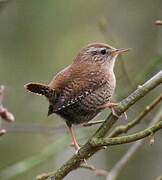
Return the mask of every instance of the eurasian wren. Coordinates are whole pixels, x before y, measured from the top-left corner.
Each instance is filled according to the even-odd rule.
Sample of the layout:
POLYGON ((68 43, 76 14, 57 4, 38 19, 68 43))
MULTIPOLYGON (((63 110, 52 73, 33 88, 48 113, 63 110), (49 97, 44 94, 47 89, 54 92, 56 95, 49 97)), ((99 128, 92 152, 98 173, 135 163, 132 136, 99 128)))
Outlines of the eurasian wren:
POLYGON ((72 129, 72 124, 78 124, 87 122, 91 120, 104 109, 108 107, 111 108, 116 104, 110 102, 116 85, 116 81, 115 76, 113 71, 114 67, 115 61, 118 55, 128 51, 130 49, 123 49, 125 48, 117 49, 112 47, 106 44, 100 43, 94 43, 88 45, 81 50, 75 59, 73 63, 66 68, 59 72, 48 85, 34 83, 30 83, 25 85, 26 89, 34 93, 38 94, 43 95, 47 98, 49 102, 49 106, 48 115, 55 113, 59 115, 64 118, 71 134, 75 148, 79 150, 79 146, 75 138, 74 133, 72 129))

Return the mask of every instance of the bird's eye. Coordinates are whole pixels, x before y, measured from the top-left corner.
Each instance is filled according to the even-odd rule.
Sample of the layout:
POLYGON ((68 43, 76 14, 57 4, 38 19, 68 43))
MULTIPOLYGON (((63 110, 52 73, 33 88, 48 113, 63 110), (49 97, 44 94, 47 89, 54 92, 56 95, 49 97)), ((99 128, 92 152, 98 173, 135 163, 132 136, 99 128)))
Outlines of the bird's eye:
POLYGON ((103 55, 105 55, 107 52, 108 51, 104 48, 100 50, 100 53, 103 55))

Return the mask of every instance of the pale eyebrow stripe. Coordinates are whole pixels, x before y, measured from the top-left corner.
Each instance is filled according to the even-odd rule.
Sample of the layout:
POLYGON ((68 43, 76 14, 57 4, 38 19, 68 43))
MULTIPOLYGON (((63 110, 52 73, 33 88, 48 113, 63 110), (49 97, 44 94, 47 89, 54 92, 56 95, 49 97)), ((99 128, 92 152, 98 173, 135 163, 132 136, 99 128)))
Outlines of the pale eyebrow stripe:
POLYGON ((91 47, 86 51, 89 52, 98 51, 102 49, 104 49, 104 47, 99 48, 91 47))

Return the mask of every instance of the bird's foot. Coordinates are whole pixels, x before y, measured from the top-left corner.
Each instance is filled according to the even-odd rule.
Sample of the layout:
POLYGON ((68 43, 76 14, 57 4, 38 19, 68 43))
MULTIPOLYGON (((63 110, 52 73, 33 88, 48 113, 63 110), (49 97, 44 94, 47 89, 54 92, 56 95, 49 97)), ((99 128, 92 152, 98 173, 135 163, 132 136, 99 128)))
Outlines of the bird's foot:
POLYGON ((123 113, 121 114, 123 115, 121 115, 124 120, 127 120, 128 118, 127 113, 125 112, 123 113))
POLYGON ((77 154, 81 147, 80 146, 78 143, 73 141, 71 144, 71 146, 73 146, 74 147, 76 151, 75 150, 75 154, 77 154))
MULTIPOLYGON (((73 142, 72 141, 71 146, 73 146, 74 147, 76 151, 75 150, 75 154, 77 154, 81 147, 80 147, 78 143, 73 144, 75 143, 73 142)), ((86 160, 87 159, 83 159, 84 164, 87 166, 89 166, 86 160)))
POLYGON ((127 120, 127 116, 126 112, 122 113, 122 115, 118 115, 117 111, 115 109, 116 106, 118 106, 118 103, 113 103, 109 102, 111 103, 107 103, 98 107, 101 109, 103 109, 110 108, 113 115, 116 116, 116 117, 121 119, 121 118, 125 120, 127 120))
POLYGON ((112 114, 118 118, 123 120, 127 120, 128 118, 126 112, 124 112, 120 115, 118 115, 114 108, 111 108, 112 114))

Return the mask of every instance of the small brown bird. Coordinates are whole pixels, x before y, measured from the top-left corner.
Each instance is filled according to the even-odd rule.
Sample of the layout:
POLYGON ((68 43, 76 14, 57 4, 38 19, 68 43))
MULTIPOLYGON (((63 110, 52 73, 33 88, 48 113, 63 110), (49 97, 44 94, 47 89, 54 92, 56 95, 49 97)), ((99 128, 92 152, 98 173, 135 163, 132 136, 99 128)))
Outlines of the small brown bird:
POLYGON ((87 122, 91 120, 105 108, 112 108, 118 103, 112 103, 111 100, 116 85, 116 81, 115 76, 113 71, 114 67, 115 61, 118 55, 128 51, 130 49, 123 49, 125 48, 117 49, 112 47, 106 44, 100 43, 94 43, 88 45, 81 50, 71 65, 64 69, 55 76, 51 82, 47 85, 36 83, 30 83, 25 85, 26 89, 36 94, 43 95, 48 99, 49 103, 48 115, 55 113, 59 115, 65 119, 67 125, 72 138, 75 149, 77 150, 80 148, 77 142, 72 128, 72 124, 78 124, 87 122))

